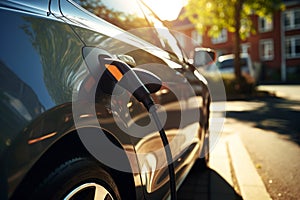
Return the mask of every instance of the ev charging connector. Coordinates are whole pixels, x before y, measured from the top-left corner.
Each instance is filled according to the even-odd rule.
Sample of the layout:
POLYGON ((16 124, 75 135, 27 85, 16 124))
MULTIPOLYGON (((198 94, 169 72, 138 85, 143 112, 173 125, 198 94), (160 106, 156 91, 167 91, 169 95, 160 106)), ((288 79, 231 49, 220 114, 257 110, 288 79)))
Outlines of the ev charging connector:
POLYGON ((101 67, 106 67, 103 75, 105 74, 110 77, 110 78, 115 84, 118 83, 122 87, 130 92, 138 101, 142 103, 151 115, 152 116, 159 131, 164 147, 168 164, 168 168, 170 179, 170 184, 171 200, 177 200, 176 187, 176 181, 171 150, 168 140, 160 120, 157 114, 157 109, 154 103, 149 91, 131 67, 124 62, 119 60, 114 59, 108 56, 99 56, 99 60, 101 67))

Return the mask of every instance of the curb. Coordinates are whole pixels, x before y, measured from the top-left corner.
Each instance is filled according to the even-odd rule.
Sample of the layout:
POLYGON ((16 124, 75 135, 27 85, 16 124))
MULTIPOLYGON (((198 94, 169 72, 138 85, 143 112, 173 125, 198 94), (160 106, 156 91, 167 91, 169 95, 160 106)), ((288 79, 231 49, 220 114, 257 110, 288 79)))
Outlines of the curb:
POLYGON ((271 198, 268 192, 251 159, 240 138, 237 133, 228 136, 228 141, 227 141, 232 164, 237 182, 241 195, 244 200, 267 200, 271 198))
POLYGON ((212 152, 211 150, 209 165, 210 168, 215 170, 216 171, 232 186, 233 186, 233 182, 231 173, 230 162, 228 152, 226 149, 226 143, 227 139, 225 137, 221 137, 217 144, 214 146, 212 152))

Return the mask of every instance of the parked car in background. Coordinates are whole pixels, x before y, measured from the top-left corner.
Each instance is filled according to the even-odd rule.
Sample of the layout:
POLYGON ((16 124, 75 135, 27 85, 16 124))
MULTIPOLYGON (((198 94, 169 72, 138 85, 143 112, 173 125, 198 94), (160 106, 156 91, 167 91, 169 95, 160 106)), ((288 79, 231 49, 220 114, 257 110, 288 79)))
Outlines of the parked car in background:
MULTIPOLYGON (((220 75, 224 74, 225 75, 234 75, 234 62, 235 56, 234 54, 230 54, 222 55, 218 56, 216 51, 212 49, 208 48, 204 48, 200 47, 202 48, 195 48, 194 53, 193 59, 189 61, 199 70, 205 74, 210 73, 220 73, 220 75)), ((248 53, 242 53, 240 54, 241 62, 241 72, 244 77, 250 82, 254 83, 256 82, 258 77, 257 70, 255 69, 250 56, 248 53)))
POLYGON ((102 65, 101 60, 110 57, 128 64, 133 69, 157 76, 162 82, 157 91, 149 90, 156 104, 160 105, 163 109, 158 109, 171 147, 176 177, 177 190, 196 161, 201 160, 205 164, 209 157, 209 133, 208 129, 210 96, 205 78, 189 63, 175 39, 159 19, 141 1, 123 0, 104 0, 100 1, 76 0, 43 0, 35 1, 13 0, 0 0, 1 45, 0 56, 0 199, 160 199, 167 199, 170 194, 169 185, 170 179, 164 150, 159 133, 152 125, 152 120, 142 104, 123 88, 114 89, 114 84, 107 79, 103 79, 101 72, 108 68, 119 75, 111 65, 102 65), (197 85, 197 93, 193 90, 197 85))
MULTIPOLYGON (((218 57, 216 62, 215 65, 211 65, 208 71, 213 71, 217 70, 222 74, 229 74, 234 75, 234 58, 235 58, 234 54, 228 54, 226 55, 222 55, 218 57)), ((248 80, 248 82, 254 83, 256 82, 256 78, 254 66, 251 59, 250 55, 247 53, 242 53, 240 54, 241 64, 241 72, 244 77, 248 80)))

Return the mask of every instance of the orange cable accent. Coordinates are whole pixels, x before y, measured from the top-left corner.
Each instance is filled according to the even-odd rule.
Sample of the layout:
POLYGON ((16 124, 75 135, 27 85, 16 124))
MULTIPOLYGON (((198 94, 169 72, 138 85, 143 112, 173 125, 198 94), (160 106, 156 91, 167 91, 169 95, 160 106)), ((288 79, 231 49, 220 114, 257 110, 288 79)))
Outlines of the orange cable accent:
POLYGON ((123 76, 123 75, 120 71, 115 65, 105 64, 105 66, 116 79, 118 81, 120 81, 123 76))

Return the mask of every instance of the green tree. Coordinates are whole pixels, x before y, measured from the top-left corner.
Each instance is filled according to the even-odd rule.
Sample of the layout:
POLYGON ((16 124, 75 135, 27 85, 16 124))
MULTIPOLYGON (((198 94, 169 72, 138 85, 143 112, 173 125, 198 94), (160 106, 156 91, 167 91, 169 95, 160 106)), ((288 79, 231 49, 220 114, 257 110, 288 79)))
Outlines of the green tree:
POLYGON ((269 17, 277 10, 284 9, 284 5, 281 0, 188 0, 188 4, 186 6, 186 14, 182 17, 187 17, 195 26, 199 33, 204 33, 202 32, 207 31, 208 35, 212 37, 217 37, 223 29, 227 29, 230 32, 234 32, 234 49, 235 59, 234 63, 235 75, 238 82, 240 82, 241 78, 240 55, 240 48, 241 40, 245 39, 250 32, 255 33, 255 31, 252 26, 252 23, 250 17, 252 14, 256 14, 261 17, 269 17))

